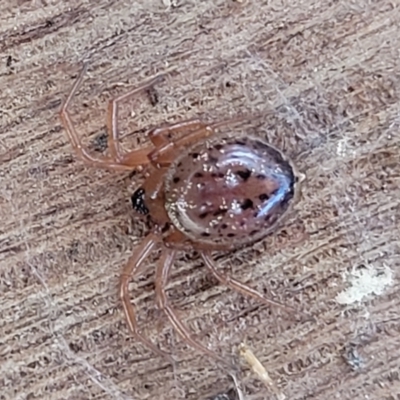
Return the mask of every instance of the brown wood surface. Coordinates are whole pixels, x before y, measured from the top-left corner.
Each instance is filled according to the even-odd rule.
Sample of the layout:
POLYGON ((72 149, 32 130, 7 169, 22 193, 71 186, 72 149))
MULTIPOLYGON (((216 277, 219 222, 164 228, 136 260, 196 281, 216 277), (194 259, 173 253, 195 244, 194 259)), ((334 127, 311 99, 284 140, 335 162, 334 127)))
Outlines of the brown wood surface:
POLYGON ((118 276, 132 251, 145 235, 144 225, 136 220, 130 204, 130 194, 143 180, 141 173, 131 175, 87 168, 74 155, 58 116, 59 107, 80 70, 82 60, 89 61, 89 70, 72 108, 75 125, 93 151, 98 151, 104 134, 107 100, 159 72, 169 72, 166 80, 155 88, 153 106, 145 94, 121 107, 121 129, 127 149, 145 141, 144 128, 196 116, 214 121, 241 113, 264 115, 239 128, 267 138, 290 155, 307 177, 300 202, 283 230, 252 247, 229 254, 215 255, 222 268, 301 311, 312 314, 312 322, 256 303, 218 285, 206 272, 196 254, 180 254, 169 284, 169 297, 198 340, 225 357, 235 359, 245 399, 329 400, 333 399, 399 400, 400 335, 398 286, 400 191, 399 137, 400 127, 400 2, 383 0, 205 1, 187 0, 165 1, 2 0, 0 8, 0 399, 204 399, 233 386, 228 370, 182 344, 154 303, 154 258, 143 275, 132 284, 132 298, 137 304, 144 332, 179 360, 173 368, 133 339, 126 328, 117 291, 118 276), (278 393, 263 384, 239 355, 238 346, 245 342, 265 367, 278 393), (337 296, 349 287, 356 289, 355 277, 364 282, 354 294, 370 293, 357 302, 355 297, 344 304, 337 296))

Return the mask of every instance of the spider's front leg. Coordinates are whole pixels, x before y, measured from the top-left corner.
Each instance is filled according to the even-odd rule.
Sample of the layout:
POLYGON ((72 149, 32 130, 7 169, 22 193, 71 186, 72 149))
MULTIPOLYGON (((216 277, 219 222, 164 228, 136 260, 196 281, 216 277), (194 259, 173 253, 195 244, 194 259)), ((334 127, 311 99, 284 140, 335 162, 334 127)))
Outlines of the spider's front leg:
MULTIPOLYGON (((214 133, 213 129, 200 120, 196 119, 192 119, 183 121, 163 127, 152 129, 148 134, 149 137, 154 146, 147 154, 147 161, 151 161, 156 167, 170 165, 176 157, 177 150, 179 151, 180 148, 195 142, 200 139, 209 136, 214 133), (174 137, 180 134, 183 134, 176 138, 174 137)), ((129 164, 135 161, 136 155, 135 151, 124 155, 121 161, 124 163, 129 164)))
POLYGON ((248 116, 238 116, 229 119, 214 123, 208 124, 198 119, 189 120, 168 126, 155 129, 149 133, 150 138, 155 146, 155 148, 148 156, 152 163, 159 166, 167 166, 174 161, 181 151, 181 149, 191 145, 202 139, 206 138, 214 134, 217 128, 230 124, 236 124, 248 119, 248 116), (172 138, 178 133, 183 133, 182 135, 176 138, 172 138))
POLYGON ((73 98, 81 85, 86 69, 85 65, 70 91, 66 99, 61 106, 60 115, 61 120, 66 130, 67 136, 70 141, 73 148, 80 159, 90 166, 115 170, 126 170, 130 171, 136 167, 145 165, 149 163, 148 153, 154 148, 150 145, 130 152, 127 158, 121 153, 119 145, 118 120, 118 107, 121 102, 135 95, 140 92, 148 89, 161 80, 162 75, 156 77, 131 90, 123 95, 111 100, 109 104, 107 122, 109 156, 94 156, 84 147, 71 119, 70 114, 68 109, 73 98))

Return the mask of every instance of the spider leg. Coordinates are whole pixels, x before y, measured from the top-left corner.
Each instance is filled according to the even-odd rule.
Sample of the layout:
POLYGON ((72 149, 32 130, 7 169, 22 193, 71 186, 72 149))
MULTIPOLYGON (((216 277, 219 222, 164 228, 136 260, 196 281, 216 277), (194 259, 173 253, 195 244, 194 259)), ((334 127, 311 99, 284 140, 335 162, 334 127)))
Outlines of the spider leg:
POLYGON ((155 128, 150 131, 148 135, 150 139, 156 148, 159 148, 171 142, 172 138, 172 135, 175 135, 179 133, 187 133, 191 131, 195 131, 202 128, 206 127, 207 124, 198 119, 190 119, 188 120, 182 121, 162 127, 155 128))
POLYGON ((173 365, 174 361, 170 355, 160 349, 145 337, 141 333, 138 327, 135 309, 131 303, 128 286, 131 279, 138 274, 142 265, 144 260, 148 257, 151 252, 158 243, 159 239, 156 234, 150 233, 142 242, 130 258, 121 275, 119 289, 123 307, 129 329, 135 338, 141 342, 155 353, 164 357, 173 365))
MULTIPOLYGON (((128 162, 125 156, 121 154, 119 144, 118 115, 118 104, 137 94, 152 87, 163 78, 163 75, 159 75, 154 78, 145 82, 122 95, 109 101, 107 124, 108 130, 108 147, 111 157, 116 160, 125 164, 128 162)), ((129 153, 131 156, 128 163, 129 165, 133 163, 145 164, 149 162, 147 155, 151 149, 147 148, 145 153, 144 153, 142 149, 138 150, 134 150, 129 153), (145 156, 144 160, 137 160, 140 159, 144 154, 145 156)))
POLYGON ((167 284, 171 268, 173 264, 177 251, 173 249, 166 248, 160 261, 157 267, 156 276, 156 284, 155 282, 157 302, 160 309, 164 311, 173 327, 180 335, 187 344, 196 349, 208 355, 214 359, 232 368, 234 368, 230 363, 192 338, 191 334, 187 328, 180 319, 173 308, 169 305, 165 288, 167 284))
POLYGON ((113 99, 109 102, 107 119, 108 145, 109 156, 93 156, 82 144, 71 119, 68 108, 82 81, 87 68, 86 63, 61 107, 60 116, 68 137, 76 153, 87 165, 114 170, 131 170, 136 167, 145 165, 152 161, 155 165, 168 165, 175 159, 177 151, 183 146, 187 146, 202 138, 207 137, 214 133, 214 129, 227 124, 236 123, 249 118, 241 116, 217 123, 207 124, 197 119, 193 119, 173 124, 165 127, 157 128, 149 132, 150 139, 155 147, 148 146, 122 154, 120 150, 118 124, 118 107, 120 103, 140 92, 152 87, 163 78, 162 74, 155 77, 130 90, 126 93, 113 99), (173 140, 170 136, 183 132, 183 136, 173 140))
POLYGON ((126 162, 120 153, 118 141, 118 126, 117 122, 118 110, 118 103, 133 95, 150 87, 160 80, 162 76, 158 76, 144 83, 138 87, 115 99, 110 101, 107 123, 109 139, 108 140, 110 156, 93 156, 83 145, 81 140, 78 135, 70 116, 68 108, 72 100, 81 84, 88 65, 85 64, 79 76, 76 80, 69 93, 62 105, 60 111, 60 117, 72 146, 78 157, 90 166, 109 169, 118 171, 125 170, 130 171, 136 167, 148 164, 149 160, 147 156, 153 147, 149 146, 131 152, 129 162, 126 162))
MULTIPOLYGON (((247 116, 238 116, 230 119, 215 123, 209 124, 198 119, 191 119, 151 130, 148 134, 155 148, 148 152, 148 157, 153 164, 157 166, 168 166, 173 162, 181 151, 181 147, 186 147, 199 140, 211 136, 217 128, 227 125, 239 123, 250 118, 247 116), (176 138, 172 137, 182 132, 182 135, 176 138)), ((125 154, 122 162, 129 164, 135 159, 135 152, 125 154)))
MULTIPOLYGON (((205 124, 205 123, 197 119, 193 119, 153 129, 149 131, 148 135, 154 146, 147 152, 147 163, 149 160, 156 165, 168 165, 175 159, 175 152, 170 150, 174 150, 176 146, 175 142, 171 137, 184 132, 183 138, 189 136, 196 132, 195 136, 191 138, 190 142, 192 142, 199 138, 208 136, 214 131, 205 124), (161 154, 165 155, 163 160, 158 159, 161 154), (208 130, 205 133, 204 130, 208 130)), ((136 159, 136 152, 132 151, 124 155, 122 159, 123 163, 129 164, 136 159)))
POLYGON ((226 275, 219 272, 216 266, 214 261, 209 253, 204 251, 201 255, 206 266, 219 282, 232 289, 238 291, 243 295, 252 297, 263 303, 269 305, 273 305, 285 309, 286 311, 299 314, 299 311, 292 307, 283 304, 277 301, 267 298, 257 291, 249 286, 231 277, 226 275))
POLYGON ((185 121, 168 127, 155 129, 152 140, 155 145, 155 149, 148 155, 149 158, 154 164, 164 166, 168 165, 173 162, 180 153, 182 147, 184 148, 200 140, 208 137, 215 133, 215 129, 226 125, 239 123, 249 118, 244 116, 239 116, 226 120, 211 124, 204 123, 197 119, 185 121), (176 133, 179 132, 185 132, 185 134, 175 139, 171 139, 171 133, 176 133))

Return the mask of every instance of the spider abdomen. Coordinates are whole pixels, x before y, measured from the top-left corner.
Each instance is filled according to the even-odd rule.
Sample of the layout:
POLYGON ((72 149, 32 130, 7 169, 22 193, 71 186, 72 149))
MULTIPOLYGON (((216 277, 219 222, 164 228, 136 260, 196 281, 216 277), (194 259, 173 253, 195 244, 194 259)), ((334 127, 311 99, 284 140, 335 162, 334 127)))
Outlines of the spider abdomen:
POLYGON ((175 227, 195 242, 223 247, 235 247, 258 240, 268 234, 290 207, 295 194, 296 178, 292 165, 284 157, 281 152, 258 138, 250 137, 216 137, 198 143, 178 158, 171 167, 165 181, 165 196, 167 213, 175 227))

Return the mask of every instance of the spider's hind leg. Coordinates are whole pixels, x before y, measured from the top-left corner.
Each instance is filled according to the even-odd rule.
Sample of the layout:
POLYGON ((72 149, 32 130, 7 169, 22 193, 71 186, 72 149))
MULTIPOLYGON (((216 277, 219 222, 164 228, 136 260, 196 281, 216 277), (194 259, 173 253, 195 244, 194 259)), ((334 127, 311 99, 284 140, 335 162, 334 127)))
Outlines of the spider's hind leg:
POLYGON ((120 283, 119 287, 120 291, 120 298, 121 298, 128 326, 134 337, 155 353, 167 359, 171 364, 175 364, 173 358, 167 353, 160 349, 149 340, 140 332, 137 321, 136 312, 133 305, 132 305, 129 293, 129 283, 132 278, 140 272, 143 262, 150 254, 158 243, 160 238, 156 234, 150 233, 147 236, 138 247, 130 258, 121 275, 120 283))
POLYGON ((178 316, 176 312, 168 303, 168 301, 165 288, 167 284, 171 267, 172 267, 177 251, 173 249, 166 249, 165 249, 157 267, 156 278, 156 293, 158 306, 164 311, 174 328, 188 345, 208 355, 217 361, 222 363, 230 368, 235 369, 235 367, 228 361, 207 348, 200 343, 193 339, 189 330, 184 324, 178 316))
POLYGON ((230 276, 220 273, 217 268, 214 261, 209 253, 204 251, 201 255, 206 266, 218 281, 228 287, 241 293, 242 295, 252 297, 261 302, 268 305, 276 306, 283 309, 288 312, 296 314, 300 314, 308 319, 311 318, 310 317, 292 307, 266 297, 262 294, 257 291, 246 284, 239 281, 230 276))

